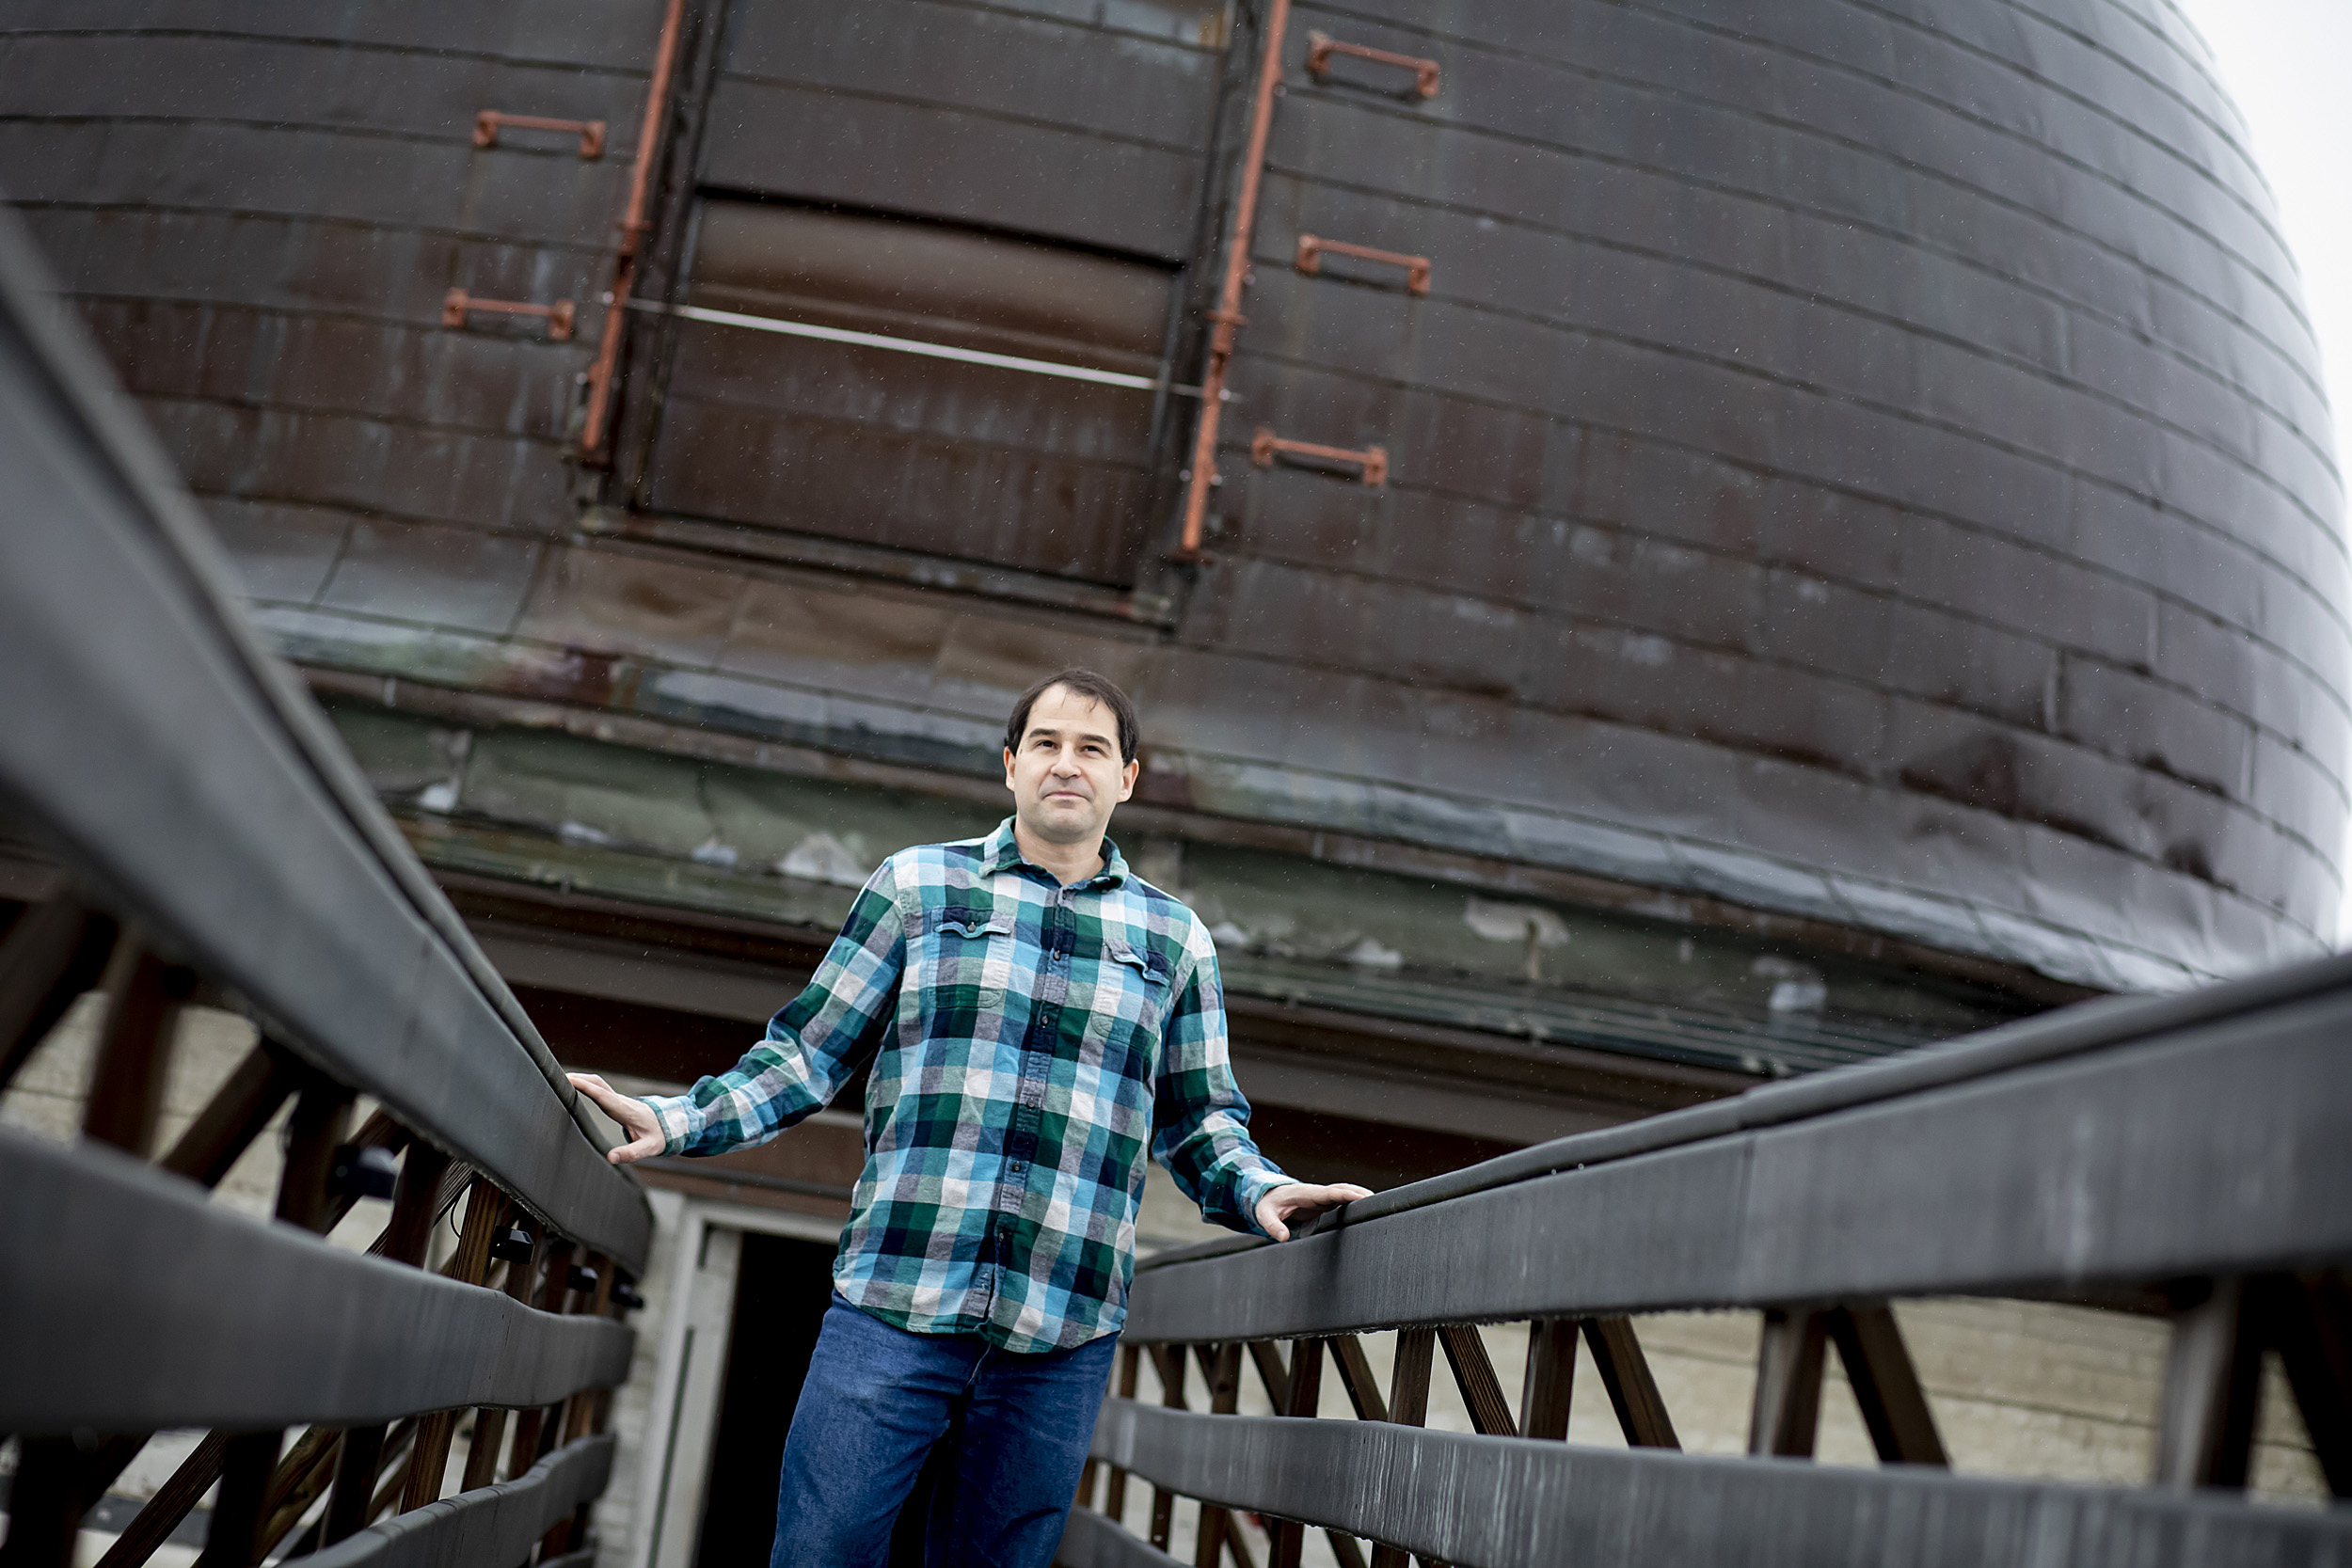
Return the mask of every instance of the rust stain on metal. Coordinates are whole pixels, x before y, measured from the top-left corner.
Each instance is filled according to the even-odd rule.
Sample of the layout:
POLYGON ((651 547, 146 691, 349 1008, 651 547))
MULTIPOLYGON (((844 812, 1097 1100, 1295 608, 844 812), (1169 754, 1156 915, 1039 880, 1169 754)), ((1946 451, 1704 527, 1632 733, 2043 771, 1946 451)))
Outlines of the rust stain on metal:
POLYGON ((1407 272, 1406 288, 1415 294, 1426 294, 1430 290, 1432 263, 1429 257, 1391 251, 1303 233, 1298 237, 1295 263, 1297 272, 1316 276, 1322 271, 1322 256, 1327 253, 1405 268, 1407 272))
POLYGON ((548 305, 474 297, 462 288, 452 288, 444 298, 441 321, 445 326, 465 327, 469 312, 542 318, 547 321, 550 341, 568 341, 573 335, 576 323, 576 304, 568 300, 548 305))
POLYGON ((1307 70, 1319 82, 1327 80, 1330 56, 1336 54, 1411 70, 1416 75, 1415 91, 1422 100, 1434 97, 1438 89, 1440 67, 1438 61, 1346 42, 1317 31, 1311 32, 1307 70))
POLYGON ((682 20, 684 0, 668 0, 649 87, 632 172, 628 202, 621 231, 619 257, 609 298, 608 317, 596 357, 589 373, 588 395, 581 437, 582 462, 596 465, 609 459, 605 447, 612 403, 612 384, 640 248, 646 230, 651 177, 669 99, 682 20))
POLYGON ((1251 447, 1252 461, 1260 467, 1272 467, 1278 455, 1291 455, 1322 462, 1354 465, 1359 468, 1362 483, 1375 487, 1384 487, 1388 473, 1388 454, 1385 447, 1375 445, 1360 449, 1346 449, 1279 437, 1270 428, 1259 427, 1254 436, 1251 447))
POLYGON ((605 144, 607 123, 600 119, 586 120, 512 114, 485 108, 476 114, 472 143, 478 148, 488 149, 498 145, 500 129, 507 127, 577 134, 580 139, 580 157, 584 161, 599 159, 605 144))
POLYGON ((1207 364, 1201 378, 1202 410, 1196 433, 1178 560, 1198 560, 1204 526, 1208 491, 1215 482, 1215 458, 1226 375, 1237 329, 1243 323, 1240 306, 1276 92, 1280 76, 1280 56, 1289 17, 1289 0, 1271 0, 1265 23, 1266 34, 1235 216, 1217 308, 1209 317, 1214 326, 1207 364))

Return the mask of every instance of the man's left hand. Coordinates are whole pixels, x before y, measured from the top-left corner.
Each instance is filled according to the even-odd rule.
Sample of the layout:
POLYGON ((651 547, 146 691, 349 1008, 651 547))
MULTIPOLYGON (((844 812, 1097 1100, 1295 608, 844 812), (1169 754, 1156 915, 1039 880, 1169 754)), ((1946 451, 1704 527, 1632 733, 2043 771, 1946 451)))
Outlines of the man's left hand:
POLYGON ((1372 1196, 1371 1189, 1351 1183, 1322 1185, 1293 1183, 1272 1189, 1257 1204, 1254 1216, 1261 1229, 1277 1242, 1285 1242, 1291 1238, 1290 1222, 1308 1219, 1324 1211, 1372 1196))

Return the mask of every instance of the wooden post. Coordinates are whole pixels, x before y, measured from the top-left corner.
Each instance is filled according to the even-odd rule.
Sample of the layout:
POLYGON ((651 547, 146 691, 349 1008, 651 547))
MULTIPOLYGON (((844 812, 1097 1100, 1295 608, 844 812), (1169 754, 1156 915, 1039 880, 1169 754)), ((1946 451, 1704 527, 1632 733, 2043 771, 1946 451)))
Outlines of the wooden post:
MULTIPOLYGON (((1141 1353, 1140 1346, 1130 1343, 1121 1347, 1116 1397, 1132 1401, 1136 1391, 1141 1353)), ((1123 1523, 1128 1472, 1115 1465, 1110 1467, 1104 1509, 1106 1517, 1123 1523)))
MULTIPOLYGON (((1288 1398, 1280 1408, 1286 1416, 1311 1419, 1317 1414, 1325 1348, 1322 1339, 1296 1339, 1288 1370, 1288 1398)), ((1304 1526, 1297 1521, 1279 1520, 1275 1524, 1270 1560, 1273 1568, 1299 1568, 1303 1547, 1304 1526)))
POLYGON ((1878 1455, 1883 1463, 1906 1463, 1948 1467, 1948 1460, 1925 1394, 1891 1309, 1881 1303, 1835 1308, 1826 1314, 1826 1330, 1836 1348, 1878 1455))
POLYGON ((1825 1345, 1825 1315, 1820 1311, 1772 1309, 1765 1311, 1749 1441, 1750 1454, 1811 1457, 1816 1442, 1825 1345))
POLYGON ((1629 1445, 1678 1449, 1678 1439, 1629 1318, 1616 1316, 1584 1320, 1581 1325, 1587 1345, 1629 1445))
POLYGON ((9 929, 0 947, 0 1089, 5 1089, 74 1001, 101 982, 117 941, 117 922, 65 893, 25 911, 9 929))
MULTIPOLYGON (((1230 1415, 1237 1409, 1241 1372, 1242 1349, 1237 1341, 1198 1348, 1212 1414, 1230 1415)), ((1227 1510, 1203 1502, 1200 1510, 1196 1537, 1195 1568, 1216 1568, 1232 1526, 1227 1510)))
POLYGON ((1389 1419, 1395 1423, 1417 1427, 1425 1425, 1428 1389, 1435 1355, 1435 1331, 1428 1328, 1408 1328, 1398 1332, 1389 1397, 1389 1419))
POLYGON ((100 1560, 99 1568, 135 1568, 146 1562, 220 1477, 230 1439, 220 1433, 210 1433, 155 1493, 100 1560))
POLYGON ((363 1528, 393 1508, 405 1484, 418 1424, 414 1418, 402 1420, 392 1429, 386 1442, 379 1483, 364 1504, 360 1522, 363 1528))
MULTIPOLYGON (((1388 1403, 1390 1421, 1417 1428, 1425 1424, 1428 1388, 1434 1368, 1436 1331, 1428 1328, 1407 1328, 1397 1334, 1388 1403)), ((1407 1568, 1409 1554, 1401 1547, 1375 1543, 1370 1560, 1370 1568, 1407 1568)))
POLYGON ((2338 1498, 2352 1497, 2352 1296, 2340 1275, 2312 1275, 2279 1281, 2272 1325, 2282 1366, 2332 1495, 2338 1498))
POLYGON ((354 1097, 352 1091, 325 1078, 315 1077, 303 1086, 288 1124, 289 1141, 276 1204, 276 1218, 316 1233, 327 1227, 332 1197, 328 1185, 335 1151, 345 1138, 354 1097))
POLYGON ((1334 1336, 1330 1343, 1334 1363, 1351 1404, 1359 1419, 1385 1421, 1388 1418, 1387 1407, 1379 1390, 1359 1336, 1352 1334, 1334 1336))
POLYGON ((1567 1430, 1575 1372, 1578 1323, 1572 1319, 1544 1319, 1532 1322, 1520 1407, 1522 1436, 1564 1441, 1567 1430))
POLYGON ((421 1139, 411 1141, 405 1156, 394 1195, 392 1213, 386 1228, 382 1255, 390 1260, 421 1267, 439 1205, 439 1182, 452 1163, 449 1156, 421 1139))
POLYGON ((384 1456, 388 1429, 381 1423, 346 1430, 338 1458, 335 1479, 322 1534, 322 1545, 332 1545, 366 1527, 369 1505, 373 1497, 384 1456))
MULTIPOLYGON (((440 1180, 450 1166, 450 1158, 421 1139, 408 1139, 394 1196, 392 1212, 376 1248, 386 1259, 414 1266, 421 1265, 438 1206, 440 1180)), ((366 1528, 377 1510, 379 1481, 387 1451, 387 1428, 382 1424, 346 1430, 323 1532, 323 1544, 331 1545, 366 1528)), ((383 1128, 389 1139, 394 1128, 386 1117, 383 1128)), ((373 1117, 362 1138, 378 1125, 373 1117)))
POLYGON ((278 1429, 227 1437, 222 1455, 219 1488, 212 1513, 206 1544, 196 1568, 253 1568, 259 1560, 260 1533, 270 1483, 276 1470, 283 1434, 278 1429))
MULTIPOLYGON (((614 1276, 611 1259, 600 1254, 590 1253, 587 1266, 596 1274, 596 1282, 587 1301, 576 1304, 577 1309, 588 1315, 601 1317, 610 1315, 614 1276)), ((582 1389, 571 1398, 562 1439, 565 1445, 589 1435, 599 1402, 600 1389, 582 1389)))
POLYGON ((342 1433, 332 1428, 312 1427, 298 1439, 279 1465, 269 1490, 263 1515, 264 1522, 258 1544, 260 1558, 265 1560, 331 1481, 342 1433))
MULTIPOLYGON (((285 1436, 282 1430, 221 1435, 218 1493, 200 1568, 252 1568, 265 1548, 264 1530, 278 1499, 272 1497, 285 1436)), ((326 1225, 331 1202, 328 1182, 334 1152, 346 1134, 354 1093, 322 1075, 307 1074, 289 1124, 289 1141, 275 1206, 277 1219, 316 1232, 326 1225)))
MULTIPOLYGON (((588 1434, 598 1402, 599 1390, 584 1388, 571 1395, 558 1409, 561 1424, 550 1426, 547 1452, 579 1440, 588 1434)), ((609 1313, 613 1276, 609 1259, 591 1251, 584 1266, 596 1274, 596 1285, 583 1298, 575 1283, 566 1301, 570 1312, 599 1316, 609 1313)), ((538 1560, 545 1562, 567 1553, 585 1537, 591 1503, 583 1502, 565 1519, 553 1526, 541 1540, 538 1560)))
POLYGON ((2174 1314, 2162 1399, 2154 1481, 2159 1484, 2183 1489, 2204 1487, 2244 1488, 2247 1479, 2258 1410, 2263 1337, 2245 1280, 2230 1277, 2211 1281, 2201 1298, 2174 1314))
POLYGON ((172 1022, 181 1005, 194 990, 193 974, 167 963, 145 947, 127 942, 118 945, 108 976, 111 997, 102 1031, 85 1109, 83 1133, 144 1159, 150 1155, 161 1109, 172 1022))
MULTIPOLYGON (((1182 1346, 1156 1345, 1150 1347, 1154 1368, 1162 1385, 1162 1406, 1179 1410, 1186 1408, 1185 1392, 1187 1360, 1182 1346)), ((1169 1544, 1175 1493, 1153 1484, 1149 1539, 1152 1546, 1164 1552, 1169 1544)))
POLYGON ((1448 1325, 1438 1329, 1438 1338, 1469 1410, 1475 1432, 1486 1435, 1517 1435, 1517 1427, 1476 1327, 1466 1325, 1448 1325))
MULTIPOLYGON (((472 1491, 495 1482, 499 1453, 508 1412, 501 1408, 481 1407, 476 1412, 474 1432, 461 1484, 462 1490, 472 1491)), ((528 1307, 536 1274, 537 1252, 535 1238, 532 1253, 529 1259, 509 1259, 502 1287, 509 1297, 528 1307)), ((509 1201, 500 1223, 501 1227, 517 1223, 520 1209, 509 1201)))
MULTIPOLYGON (((519 1413, 508 1462, 509 1479, 526 1474, 544 1453, 543 1432, 552 1436, 548 1409, 538 1406, 519 1413)), ((570 1242, 552 1240, 543 1248, 539 1309, 561 1313, 568 1291, 568 1275, 574 1246, 570 1242)))
POLYGON ((21 1447, 9 1500, 8 1528, 5 1543, 0 1543, 0 1568, 70 1568, 84 1507, 72 1497, 77 1454, 71 1439, 26 1440, 21 1447))
POLYGON ((265 1041, 250 1050, 160 1163, 161 1167, 210 1188, 215 1186, 267 1124, 284 1100, 296 1089, 298 1079, 293 1064, 265 1041))
POLYGON ((1278 1346, 1271 1341, 1249 1341, 1248 1349, 1271 1406, 1278 1413, 1286 1411, 1289 1403, 1289 1372, 1278 1346))
MULTIPOLYGON (((477 1176, 471 1181, 465 1224, 450 1272, 451 1277, 468 1285, 479 1285, 487 1273, 496 1227, 506 1207, 505 1194, 489 1179, 477 1176)), ((438 1499, 453 1441, 457 1411, 434 1412, 421 1418, 401 1505, 402 1513, 421 1507, 438 1499)))

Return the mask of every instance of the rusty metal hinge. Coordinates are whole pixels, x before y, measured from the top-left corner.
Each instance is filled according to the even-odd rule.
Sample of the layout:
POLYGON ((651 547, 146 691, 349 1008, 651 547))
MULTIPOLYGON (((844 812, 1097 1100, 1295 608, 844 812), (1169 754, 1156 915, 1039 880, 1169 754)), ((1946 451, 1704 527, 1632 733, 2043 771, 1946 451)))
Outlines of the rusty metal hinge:
POLYGON ((488 299, 473 296, 461 288, 452 288, 443 299, 442 325, 453 327, 465 326, 469 312, 542 318, 548 322, 548 335, 550 341, 568 341, 573 335, 576 319, 576 303, 568 300, 550 305, 488 299))
POLYGON ((606 137, 607 122, 603 120, 580 120, 513 114, 485 109, 477 113, 473 135, 474 146, 486 149, 497 146, 501 127, 578 134, 580 139, 580 156, 583 161, 600 158, 606 137))
POLYGON ((1407 271, 1406 287, 1414 294, 1426 294, 1430 290, 1432 262, 1429 257, 1394 252, 1301 233, 1297 241, 1295 263, 1297 272, 1312 275, 1321 273, 1321 257, 1326 253, 1403 267, 1407 271))
POLYGON ((1389 458, 1385 447, 1375 445, 1359 450, 1344 449, 1279 437, 1267 427, 1257 428, 1250 448, 1253 464, 1261 467, 1271 467, 1279 454, 1295 456, 1322 462, 1353 465, 1359 467, 1361 482, 1368 486, 1383 487, 1387 480, 1389 458))
POLYGON ((1318 30, 1309 34, 1310 48, 1307 59, 1307 71, 1319 82, 1327 80, 1330 55, 1337 54, 1411 70, 1416 73, 1416 93, 1422 99, 1433 98, 1438 90, 1440 62, 1338 40, 1318 30))

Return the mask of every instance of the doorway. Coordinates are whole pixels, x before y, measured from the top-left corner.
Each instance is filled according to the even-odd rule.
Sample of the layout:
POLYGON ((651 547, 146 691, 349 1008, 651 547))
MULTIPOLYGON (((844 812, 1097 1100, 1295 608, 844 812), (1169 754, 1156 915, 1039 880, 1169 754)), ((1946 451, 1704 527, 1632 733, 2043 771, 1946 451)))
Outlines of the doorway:
POLYGON ((741 1237, 732 1315, 708 1465, 705 1504, 693 1568, 761 1568, 768 1561, 785 1438, 831 1294, 832 1246, 786 1236, 744 1232, 741 1237))

